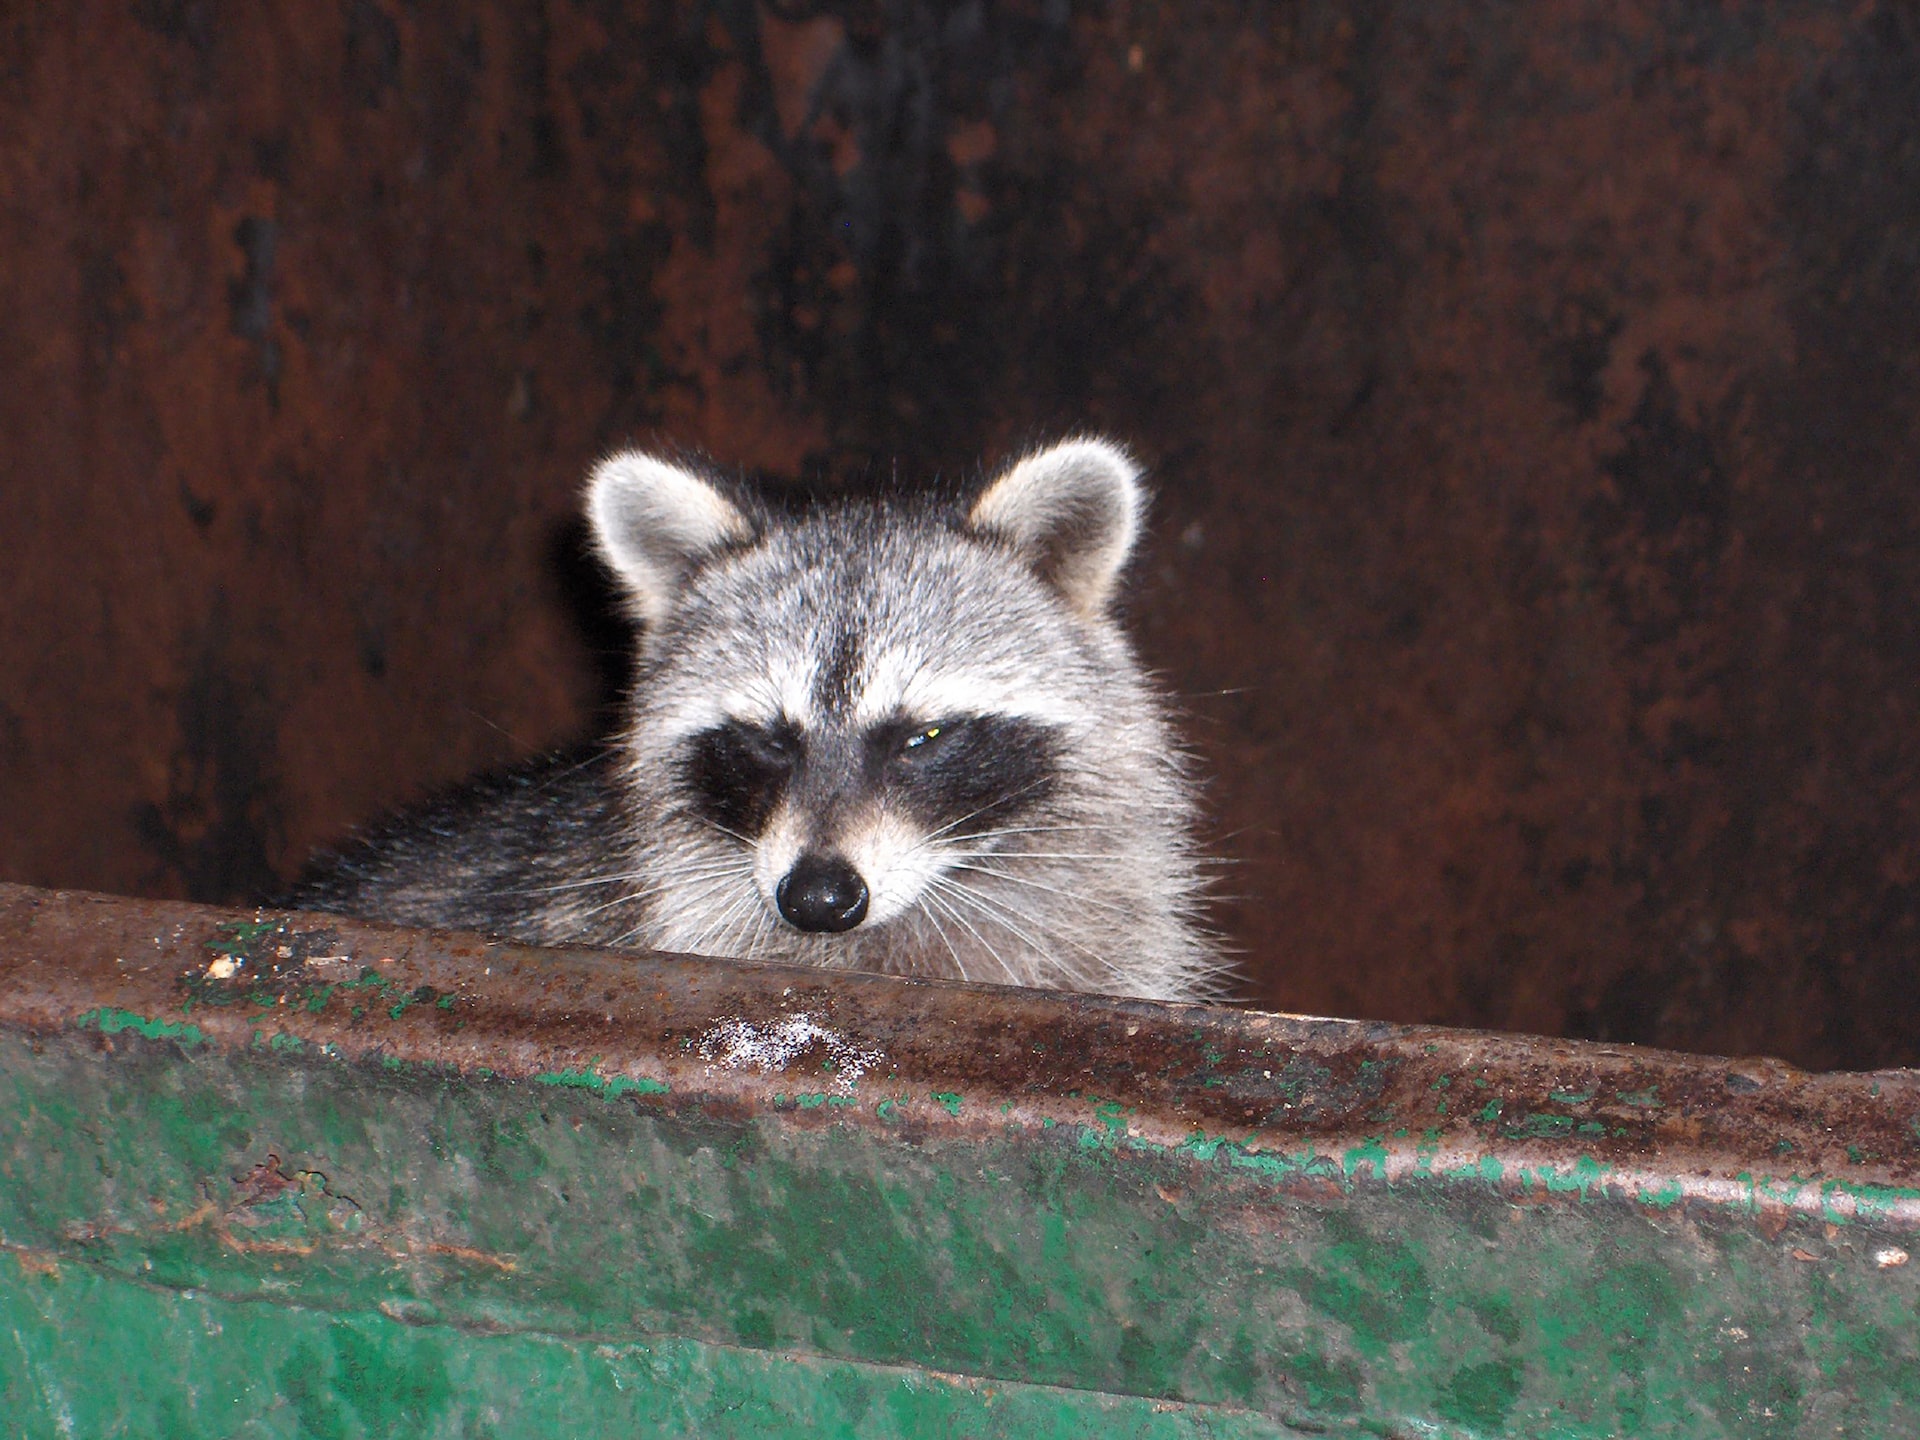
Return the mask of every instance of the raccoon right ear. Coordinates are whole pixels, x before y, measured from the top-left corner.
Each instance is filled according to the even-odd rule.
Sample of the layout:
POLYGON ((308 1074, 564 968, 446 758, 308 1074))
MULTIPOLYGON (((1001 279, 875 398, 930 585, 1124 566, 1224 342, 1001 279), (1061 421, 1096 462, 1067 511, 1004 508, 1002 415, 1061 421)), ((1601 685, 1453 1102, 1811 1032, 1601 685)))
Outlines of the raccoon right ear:
POLYGON ((622 451, 607 458, 595 468, 588 482, 588 514, 599 551, 626 589, 632 612, 650 628, 657 627, 671 614, 687 576, 705 558, 725 546, 750 542, 757 530, 751 518, 696 472, 643 451, 622 451))
POLYGON ((1137 465, 1122 447, 1103 440, 1082 436, 1025 456, 994 481, 978 498, 968 514, 968 526, 1008 541, 1075 611, 1090 618, 1101 616, 1112 600, 1121 573, 1137 539, 1145 499, 1137 465))

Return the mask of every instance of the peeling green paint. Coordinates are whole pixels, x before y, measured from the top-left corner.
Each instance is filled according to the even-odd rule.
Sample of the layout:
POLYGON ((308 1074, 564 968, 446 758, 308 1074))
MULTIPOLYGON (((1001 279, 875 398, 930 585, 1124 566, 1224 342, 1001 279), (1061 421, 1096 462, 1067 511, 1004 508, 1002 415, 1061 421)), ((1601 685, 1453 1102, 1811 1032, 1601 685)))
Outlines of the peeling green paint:
POLYGON ((815 1109, 825 1107, 856 1107, 859 1102, 852 1096, 831 1094, 820 1092, 788 1096, 776 1094, 774 1100, 776 1106, 789 1104, 798 1109, 815 1109))
POLYGON ((1575 1133, 1577 1123, 1572 1117, 1556 1114, 1531 1113, 1508 1121, 1499 1126, 1501 1135, 1508 1139, 1531 1139, 1544 1140, 1563 1139, 1575 1133))
POLYGON ((950 1115, 956 1118, 960 1115, 962 1104, 962 1098, 959 1094, 951 1092, 932 1092, 931 1098, 945 1108, 950 1115))
POLYGON ((150 1039, 172 1039, 188 1045, 204 1044, 205 1036, 197 1026, 184 1022, 171 1022, 144 1017, 128 1011, 101 1006, 79 1016, 76 1023, 83 1028, 93 1028, 104 1034, 115 1034, 128 1030, 150 1039))
POLYGON ((1663 1210, 1671 1208, 1680 1202, 1684 1195, 1684 1188, 1677 1179, 1671 1179, 1656 1188, 1643 1189, 1636 1197, 1641 1203, 1663 1210))
POLYGON ((1387 1177, 1387 1149, 1380 1140, 1370 1140, 1346 1151, 1342 1158, 1342 1177, 1350 1182, 1356 1177, 1356 1173, 1362 1165, 1369 1167, 1374 1177, 1384 1181, 1387 1177))
POLYGON ((604 1076, 589 1068, 540 1073, 532 1077, 537 1083, 589 1090, 610 1101, 623 1093, 654 1095, 669 1093, 670 1084, 648 1077, 604 1076))
POLYGON ((1581 1155, 1567 1171, 1545 1166, 1535 1176, 1551 1193, 1578 1193, 1583 1202, 1591 1200, 1605 1187, 1610 1169, 1588 1155, 1581 1155))
POLYGON ((229 921, 218 924, 215 929, 222 934, 222 938, 208 943, 207 950, 238 960, 247 958, 249 950, 262 937, 276 933, 283 928, 285 922, 277 918, 270 921, 229 921))
MULTIPOLYGON (((1488 1154, 1441 1166, 1438 1132, 1372 1137, 1329 1153, 1303 1140, 1273 1151, 1196 1130, 1171 1145, 1128 1130, 1127 1106, 1083 1098, 1090 1124, 996 1126, 982 1135, 901 1134, 849 1104, 836 1125, 794 1124, 794 1111, 851 1097, 789 1095, 751 1105, 605 1106, 616 1081, 589 1067, 543 1074, 548 1090, 463 1080, 428 1066, 323 1061, 315 1048, 204 1050, 187 1062, 168 1044, 40 1046, 0 1034, 0 1164, 37 1166, 35 1187, 0 1187, 0 1232, 39 1268, 0 1288, 1 1384, 41 1398, 60 1354, 100 1354, 64 1297, 86 1295, 155 1355, 116 1406, 172 1395, 179 1433, 207 1433, 215 1404, 226 1434, 594 1434, 670 1414, 682 1434, 945 1434, 920 1410, 876 1431, 877 1397, 959 1384, 977 1405, 948 1414, 958 1435, 1358 1434, 1599 1437, 1656 1432, 1673 1415, 1731 1417, 1686 1435, 1797 1434, 1812 1417, 1865 1434, 1914 1434, 1920 1399, 1876 1377, 1920 1369, 1915 1276, 1826 1237, 1809 1203, 1864 1217, 1868 1189, 1752 1173, 1752 1202, 1792 1201, 1784 1232, 1768 1240, 1738 1207, 1691 1207, 1683 1232, 1668 1220, 1682 1190, 1621 1177, 1592 1155, 1511 1167, 1488 1154), (593 1368, 607 1349, 692 1358, 663 1372, 593 1368), (236 1314, 225 1350, 194 1317, 228 1318, 236 1314), (1162 1431, 1100 1427, 1142 1423, 1180 1403, 1162 1431), (1745 1424, 1766 1405, 1784 1417, 1773 1431, 1745 1424)), ((75 1433, 169 1433, 147 1410, 84 1413, 75 1433)))

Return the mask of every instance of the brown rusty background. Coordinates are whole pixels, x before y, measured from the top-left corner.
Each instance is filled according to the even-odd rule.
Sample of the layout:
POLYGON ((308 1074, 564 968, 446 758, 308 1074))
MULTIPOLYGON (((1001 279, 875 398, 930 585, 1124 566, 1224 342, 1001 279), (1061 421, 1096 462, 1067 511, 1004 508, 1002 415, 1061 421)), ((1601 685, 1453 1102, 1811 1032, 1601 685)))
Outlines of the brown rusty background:
POLYGON ((12 9, 0 37, 0 877, 217 901, 271 892, 313 844, 424 788, 589 730, 618 678, 620 645, 570 522, 578 476, 603 446, 664 438, 782 478, 953 472, 1073 426, 1114 430, 1151 460, 1161 495, 1135 607, 1147 655, 1187 698, 1230 871, 1220 919, 1246 952, 1248 998, 1288 1009, 1625 1039, 1865 1068, 1920 1059, 1920 18, 1903 5, 1313 3, 1273 5, 475 3, 450 13, 377 0, 235 6, 144 0, 12 9))

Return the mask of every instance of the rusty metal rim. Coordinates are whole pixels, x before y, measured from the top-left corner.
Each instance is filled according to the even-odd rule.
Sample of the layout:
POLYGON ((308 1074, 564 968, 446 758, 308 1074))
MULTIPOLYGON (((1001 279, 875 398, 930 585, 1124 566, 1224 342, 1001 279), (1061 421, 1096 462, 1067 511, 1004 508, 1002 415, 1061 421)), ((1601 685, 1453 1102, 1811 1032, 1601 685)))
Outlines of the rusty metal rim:
POLYGON ((847 974, 674 956, 540 950, 469 935, 408 931, 325 916, 247 912, 0 885, 0 1025, 37 1034, 91 1028, 109 1045, 122 1031, 226 1048, 308 1049, 335 1058, 438 1067, 461 1075, 579 1086, 641 1103, 779 1110, 798 1123, 884 1126, 912 1140, 1071 1124, 1103 1143, 1176 1151, 1250 1170, 1284 1188, 1451 1179, 1497 1185, 1517 1200, 1612 1198, 1667 1208, 1688 1203, 1920 1229, 1920 1074, 1810 1074, 1773 1060, 1728 1060, 1622 1046, 847 974))

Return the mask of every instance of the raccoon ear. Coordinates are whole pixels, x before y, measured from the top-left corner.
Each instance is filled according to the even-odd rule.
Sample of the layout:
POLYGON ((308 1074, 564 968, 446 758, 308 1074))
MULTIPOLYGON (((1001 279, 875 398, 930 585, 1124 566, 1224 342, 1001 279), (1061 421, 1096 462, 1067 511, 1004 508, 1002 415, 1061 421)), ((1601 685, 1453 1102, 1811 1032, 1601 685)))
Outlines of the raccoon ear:
POLYGON ((616 452, 596 466, 588 482, 588 514, 599 551, 625 587, 632 610, 649 628, 659 626, 672 612, 685 579, 701 560, 720 548, 750 541, 756 532, 753 521, 706 480, 693 471, 642 451, 616 452))
POLYGON ((967 525, 1010 542, 1075 611, 1091 618, 1103 613, 1114 596, 1120 574, 1136 542, 1145 498, 1136 464, 1120 446, 1093 438, 1075 438, 1031 454, 1011 466, 984 491, 969 511, 967 525))

